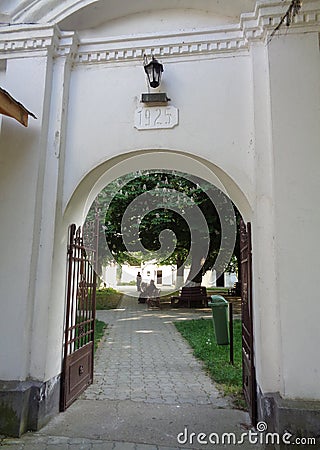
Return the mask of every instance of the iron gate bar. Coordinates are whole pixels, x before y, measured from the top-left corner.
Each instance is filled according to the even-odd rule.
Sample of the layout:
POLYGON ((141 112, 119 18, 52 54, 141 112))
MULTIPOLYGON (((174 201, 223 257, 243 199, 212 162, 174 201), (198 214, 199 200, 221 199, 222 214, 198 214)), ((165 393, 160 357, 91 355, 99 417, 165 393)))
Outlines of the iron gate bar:
POLYGON ((249 412, 253 426, 257 424, 257 404, 256 381, 256 375, 254 361, 253 322, 252 299, 252 259, 251 236, 251 222, 246 225, 242 219, 240 225, 240 248, 241 270, 241 302, 242 324, 242 356, 243 378, 243 391, 245 399, 249 408, 249 412))
POLYGON ((94 344, 95 318, 96 274, 93 266, 94 262, 95 253, 92 249, 88 252, 84 245, 81 228, 76 229, 74 224, 69 227, 68 249, 67 252, 68 257, 67 286, 66 294, 67 298, 64 339, 63 356, 61 396, 60 408, 63 412, 93 381, 93 366, 94 344))

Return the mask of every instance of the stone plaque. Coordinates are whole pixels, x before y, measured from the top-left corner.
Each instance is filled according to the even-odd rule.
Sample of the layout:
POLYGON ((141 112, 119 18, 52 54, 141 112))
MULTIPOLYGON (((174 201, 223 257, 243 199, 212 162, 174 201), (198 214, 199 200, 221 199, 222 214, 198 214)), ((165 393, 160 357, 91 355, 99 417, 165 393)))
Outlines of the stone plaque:
POLYGON ((136 109, 134 119, 134 125, 138 130, 159 129, 165 129, 172 128, 178 124, 178 109, 173 106, 144 106, 136 109))

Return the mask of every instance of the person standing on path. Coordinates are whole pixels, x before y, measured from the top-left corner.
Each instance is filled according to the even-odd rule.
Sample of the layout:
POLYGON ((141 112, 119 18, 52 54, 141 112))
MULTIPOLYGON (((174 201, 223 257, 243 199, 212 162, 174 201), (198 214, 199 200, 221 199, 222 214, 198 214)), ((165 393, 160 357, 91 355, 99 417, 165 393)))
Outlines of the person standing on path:
POLYGON ((139 293, 141 290, 141 285, 142 277, 139 271, 136 278, 136 282, 137 290, 139 293))

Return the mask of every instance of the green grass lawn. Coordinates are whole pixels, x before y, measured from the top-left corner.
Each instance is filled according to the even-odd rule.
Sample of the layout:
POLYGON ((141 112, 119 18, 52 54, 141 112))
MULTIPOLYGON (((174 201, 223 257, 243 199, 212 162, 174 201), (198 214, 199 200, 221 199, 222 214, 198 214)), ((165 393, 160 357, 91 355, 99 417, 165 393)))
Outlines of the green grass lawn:
POLYGON ((217 293, 226 294, 228 293, 229 288, 223 287, 214 287, 210 288, 207 288, 207 291, 208 295, 213 295, 217 293))
POLYGON ((96 294, 96 309, 100 310, 104 310, 113 309, 117 308, 120 301, 122 297, 121 293, 112 288, 105 288, 101 289, 97 289, 96 294))
POLYGON ((99 343, 101 340, 104 334, 107 327, 107 324, 104 322, 97 319, 95 321, 95 328, 94 343, 94 347, 95 351, 97 350, 99 343))
POLYGON ((204 362, 204 366, 207 372, 216 383, 219 390, 232 398, 235 407, 242 409, 246 409, 246 404, 242 392, 242 364, 241 341, 241 320, 234 320, 234 367, 229 363, 229 345, 217 345, 216 343, 212 319, 198 319, 196 320, 188 320, 174 323, 177 329, 188 342, 193 349, 196 357, 204 362))

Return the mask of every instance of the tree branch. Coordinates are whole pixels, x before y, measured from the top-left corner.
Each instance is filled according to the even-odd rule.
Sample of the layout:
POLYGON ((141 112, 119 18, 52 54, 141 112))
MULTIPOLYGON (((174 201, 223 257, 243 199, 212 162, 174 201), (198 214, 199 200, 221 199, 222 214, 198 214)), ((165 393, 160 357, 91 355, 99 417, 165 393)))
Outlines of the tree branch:
POLYGON ((281 19, 280 22, 270 35, 267 44, 268 46, 274 36, 284 23, 285 23, 288 28, 292 23, 295 17, 299 12, 302 6, 302 1, 300 0, 292 0, 290 5, 288 9, 284 15, 281 19))

